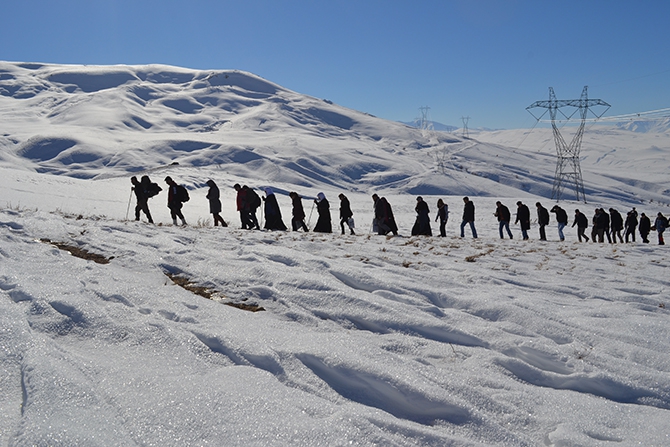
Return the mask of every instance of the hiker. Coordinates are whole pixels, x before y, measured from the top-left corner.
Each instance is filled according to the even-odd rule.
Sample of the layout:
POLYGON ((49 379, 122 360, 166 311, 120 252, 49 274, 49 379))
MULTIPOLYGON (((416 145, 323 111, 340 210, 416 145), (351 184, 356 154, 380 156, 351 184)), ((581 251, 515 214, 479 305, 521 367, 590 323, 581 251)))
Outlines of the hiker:
POLYGON ((654 228, 657 232, 658 236, 658 245, 665 245, 664 242, 663 233, 668 226, 668 219, 660 212, 658 212, 657 217, 654 224, 654 228))
POLYGON ((609 230, 610 228, 610 219, 609 214, 605 212, 603 208, 600 208, 598 212, 597 225, 598 242, 603 243, 604 241, 603 236, 607 236, 608 243, 612 243, 609 230))
POLYGON ((472 234, 473 238, 477 238, 477 234, 474 223, 475 219, 475 207, 473 202, 467 197, 463 197, 464 204, 464 208, 462 220, 460 227, 460 237, 465 237, 464 230, 466 224, 469 224, 472 234))
POLYGON ((621 232, 624 226, 623 218, 617 210, 613 208, 609 208, 610 219, 611 225, 612 243, 616 243, 617 235, 621 243, 624 242, 622 237, 621 232))
POLYGON ((432 236, 432 230, 430 226, 429 208, 427 203, 423 199, 420 195, 416 200, 417 202, 415 209, 417 216, 416 220, 411 232, 412 235, 421 235, 432 236))
POLYGON ((353 235, 355 234, 354 230, 354 226, 353 213, 351 209, 349 200, 342 192, 338 196, 340 200, 340 210, 339 208, 340 216, 340 220, 341 234, 344 235, 345 233, 345 222, 350 230, 350 234, 353 235))
POLYGON ((292 201, 292 218, 291 222, 293 231, 298 231, 301 227, 305 232, 309 231, 305 223, 305 214, 301 199, 301 198, 297 192, 290 192, 289 195, 292 201))
POLYGON ((167 205, 170 210, 173 223, 173 225, 177 225, 177 217, 181 220, 183 226, 187 225, 187 224, 181 210, 184 202, 188 201, 188 193, 184 187, 176 184, 170 176, 168 176, 164 179, 168 187, 168 203, 167 205))
POLYGON ((496 205, 497 209, 493 216, 496 216, 499 223, 499 234, 501 239, 504 239, 503 229, 505 229, 510 239, 513 239, 513 236, 510 230, 509 225, 510 220, 511 216, 509 209, 503 204, 497 200, 496 205))
POLYGON ((244 188, 238 183, 234 185, 234 189, 237 191, 236 202, 236 208, 240 215, 241 229, 251 229, 251 225, 249 221, 249 217, 247 193, 247 189, 244 188))
POLYGON ((563 231, 563 230, 568 223, 568 217, 566 211, 558 205, 554 205, 550 211, 551 212, 556 214, 556 218, 558 225, 558 233, 560 241, 564 241, 565 237, 563 231))
POLYGON ((595 208, 594 214, 592 218, 591 243, 592 242, 597 242, 597 223, 600 212, 598 208, 595 208))
MULTIPOLYGON (((548 210, 542 206, 540 202, 537 202, 536 204, 538 220, 540 239, 542 241, 546 241, 546 233, 545 228, 550 222, 550 216, 548 210)), ((566 224, 567 222, 567 214, 566 216, 566 224)))
POLYGON ((214 222, 214 226, 218 226, 220 222, 222 227, 227 227, 228 225, 220 215, 222 209, 222 205, 220 199, 220 193, 219 189, 213 180, 209 179, 206 183, 209 187, 206 197, 208 199, 210 212, 213 216, 214 222))
POLYGON ((264 228, 268 230, 276 230, 285 231, 287 228, 282 219, 281 212, 275 195, 272 189, 267 186, 264 190, 266 195, 263 199, 265 203, 264 208, 265 221, 264 228))
POLYGON ((152 183, 148 176, 144 175, 139 182, 135 176, 131 177, 131 182, 133 185, 132 189, 136 196, 137 201, 135 209, 135 220, 140 221, 140 211, 144 212, 147 218, 149 223, 154 223, 148 207, 148 199, 152 197, 162 190, 156 183, 152 183))
POLYGON ((577 233, 579 242, 582 242, 582 238, 584 238, 586 243, 590 239, 585 235, 585 231, 588 226, 588 221, 587 216, 581 213, 579 209, 575 209, 575 217, 572 226, 573 227, 577 224, 577 233))
POLYGON ((520 201, 517 201, 517 211, 515 224, 520 223, 522 234, 523 240, 528 240, 529 238, 527 231, 530 229, 530 212, 527 206, 520 201))
POLYGON ((329 203, 322 191, 317 194, 317 199, 314 201, 317 207, 318 219, 313 231, 316 232, 328 233, 332 233, 332 227, 331 216, 329 207, 329 203))
POLYGON ((252 229, 261 230, 257 219, 256 211, 261 205, 261 199, 255 191, 246 185, 241 188, 247 192, 245 192, 247 204, 247 217, 248 229, 252 229))
POLYGON ((437 204, 438 211, 435 220, 440 222, 440 237, 446 237, 446 226, 449 216, 449 212, 448 205, 444 203, 442 199, 438 199, 437 204))
POLYGON ((637 213, 634 208, 627 213, 627 217, 625 221, 625 242, 628 243, 629 241, 629 236, 633 237, 632 238, 632 242, 635 242, 635 234, 636 228, 638 224, 637 213))
POLYGON ((645 213, 641 213, 639 221, 639 225, 638 229, 641 237, 644 243, 649 243, 648 237, 651 227, 651 221, 645 213))
POLYGON ((380 198, 377 194, 373 194, 372 197, 374 204, 375 219, 373 222, 373 229, 376 223, 378 235, 387 235, 389 232, 396 236, 398 235, 398 229, 394 217, 391 205, 388 202, 384 197, 380 198))

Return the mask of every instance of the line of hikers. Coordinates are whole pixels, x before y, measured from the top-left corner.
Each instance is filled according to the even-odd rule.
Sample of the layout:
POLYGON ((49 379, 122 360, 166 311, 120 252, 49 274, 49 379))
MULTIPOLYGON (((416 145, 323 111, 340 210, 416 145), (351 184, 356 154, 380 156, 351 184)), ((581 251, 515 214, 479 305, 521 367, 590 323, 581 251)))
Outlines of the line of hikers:
MULTIPOLYGON (((577 235, 579 242, 604 242, 605 236, 609 243, 624 242, 621 232, 625 230, 625 242, 635 242, 635 232, 637 228, 644 243, 649 243, 648 236, 651 230, 657 232, 659 245, 664 245, 663 232, 668 226, 668 219, 659 211, 653 225, 644 212, 639 215, 634 206, 628 213, 625 220, 615 208, 609 208, 609 213, 602 208, 596 208, 592 221, 591 239, 584 234, 589 225, 588 218, 576 208, 572 227, 577 226, 577 235)), ((273 190, 268 187, 264 188, 265 196, 261 198, 254 190, 246 185, 235 184, 237 210, 240 215, 241 229, 261 229, 255 213, 264 202, 264 228, 268 230, 288 230, 282 219, 281 211, 273 190)), ((372 194, 374 215, 371 231, 381 235, 399 234, 391 206, 385 198, 372 194)), ((140 220, 140 212, 144 212, 149 222, 153 222, 148 206, 148 199, 158 194, 163 189, 144 175, 139 182, 135 176, 131 177, 132 189, 136 196, 135 220, 140 220)), ((557 204, 548 210, 537 201, 536 206, 540 240, 547 241, 545 228, 550 222, 550 214, 554 212, 560 241, 565 241, 564 230, 569 221, 567 212, 557 204)), ((168 187, 168 205, 175 226, 180 218, 182 226, 187 224, 181 211, 183 204, 189 200, 188 190, 168 176, 164 179, 168 187)), ((309 221, 315 206, 318 216, 313 232, 333 233, 330 206, 324 193, 319 191, 310 212, 309 221)), ((417 216, 410 234, 432 236, 429 205, 419 195, 415 209, 417 216)), ((206 182, 209 188, 206 196, 215 225, 229 226, 220 215, 222 209, 219 189, 212 179, 206 182)), ((291 191, 289 195, 292 201, 292 215, 291 224, 293 231, 308 231, 301 195, 291 191)), ((349 200, 344 194, 339 194, 340 204, 339 212, 341 233, 345 235, 345 226, 355 235, 355 224, 349 200)), ((475 225, 475 205, 468 197, 463 197, 464 206, 459 236, 465 237, 465 227, 469 225, 473 238, 478 237, 475 225)), ((520 225, 523 240, 528 240, 531 226, 531 214, 527 205, 518 200, 515 224, 520 225)), ((508 207, 497 201, 495 214, 499 224, 499 235, 503 240, 505 231, 509 238, 514 239, 510 229, 511 215, 508 207)), ((446 237, 446 227, 449 217, 449 207, 442 199, 438 199, 435 221, 439 221, 440 237, 446 237)))

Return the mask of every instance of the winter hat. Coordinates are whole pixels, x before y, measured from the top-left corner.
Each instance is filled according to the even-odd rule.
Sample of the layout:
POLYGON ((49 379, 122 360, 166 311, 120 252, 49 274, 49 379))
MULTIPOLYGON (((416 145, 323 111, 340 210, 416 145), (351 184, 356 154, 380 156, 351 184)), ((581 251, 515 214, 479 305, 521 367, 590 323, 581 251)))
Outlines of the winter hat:
POLYGON ((319 192, 317 195, 317 200, 320 201, 324 200, 326 198, 324 193, 323 192, 319 192))

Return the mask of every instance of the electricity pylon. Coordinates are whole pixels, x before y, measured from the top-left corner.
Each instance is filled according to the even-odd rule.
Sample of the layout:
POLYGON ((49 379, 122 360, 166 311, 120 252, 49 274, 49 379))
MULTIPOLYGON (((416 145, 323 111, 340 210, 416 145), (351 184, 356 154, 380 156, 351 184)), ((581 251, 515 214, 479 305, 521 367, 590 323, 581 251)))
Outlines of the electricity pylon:
POLYGON ((465 138, 469 138, 468 122, 469 122, 470 117, 468 116, 466 117, 461 117, 461 118, 463 122, 463 137, 465 138))
POLYGON ((580 164, 580 153, 585 124, 588 112, 592 108, 596 106, 602 106, 606 108, 597 116, 592 110, 591 112, 598 120, 611 106, 607 103, 599 99, 588 99, 588 86, 584 86, 580 99, 572 100, 557 100, 553 88, 549 86, 549 101, 537 101, 526 108, 538 121, 547 113, 546 111, 538 118, 529 110, 535 108, 546 108, 550 115, 557 154, 557 162, 551 198, 557 201, 561 199, 564 183, 573 183, 576 199, 586 201, 580 164), (556 117, 559 112, 568 121, 579 111, 581 121, 576 133, 568 145, 556 124, 556 117), (575 110, 568 116, 559 109, 570 106, 575 110))

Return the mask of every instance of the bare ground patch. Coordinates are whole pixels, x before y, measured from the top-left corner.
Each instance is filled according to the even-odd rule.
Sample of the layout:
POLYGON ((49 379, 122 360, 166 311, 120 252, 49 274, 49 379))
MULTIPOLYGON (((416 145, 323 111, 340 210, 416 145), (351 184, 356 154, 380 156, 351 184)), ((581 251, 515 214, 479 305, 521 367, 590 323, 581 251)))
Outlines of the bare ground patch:
POLYGON ((46 238, 43 238, 39 241, 45 243, 55 246, 61 250, 68 251, 72 255, 76 257, 95 262, 101 264, 108 264, 115 256, 108 257, 95 253, 89 251, 73 245, 62 242, 52 241, 46 238))
POLYGON ((165 275, 169 277, 175 284, 195 294, 208 299, 220 302, 223 304, 243 310, 252 312, 265 311, 265 309, 259 305, 227 301, 221 301, 226 298, 224 294, 212 288, 199 285, 193 282, 188 278, 180 274, 176 274, 169 272, 165 272, 165 275))

